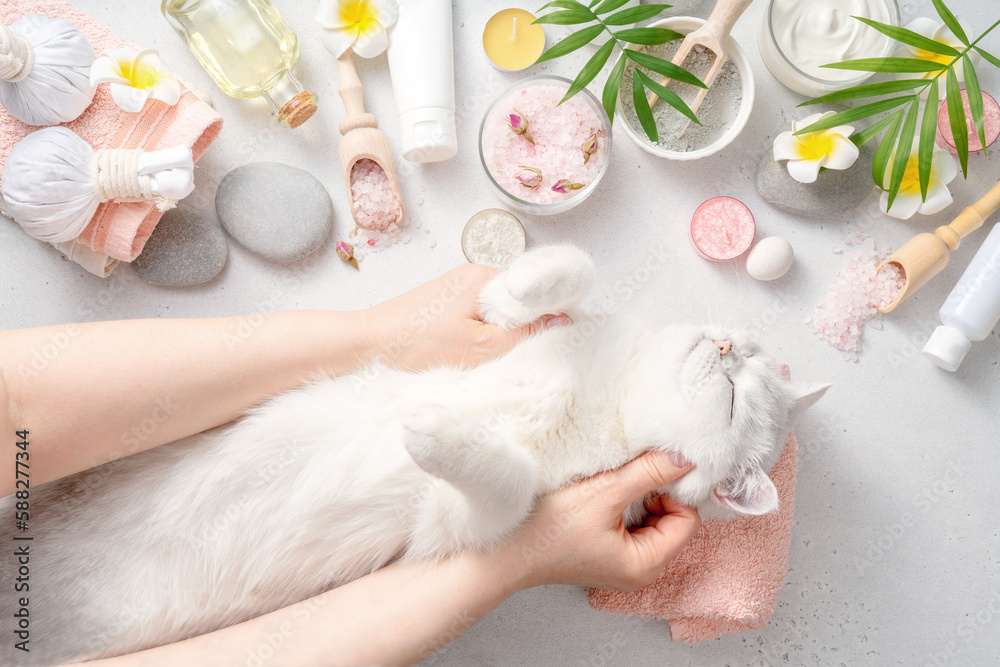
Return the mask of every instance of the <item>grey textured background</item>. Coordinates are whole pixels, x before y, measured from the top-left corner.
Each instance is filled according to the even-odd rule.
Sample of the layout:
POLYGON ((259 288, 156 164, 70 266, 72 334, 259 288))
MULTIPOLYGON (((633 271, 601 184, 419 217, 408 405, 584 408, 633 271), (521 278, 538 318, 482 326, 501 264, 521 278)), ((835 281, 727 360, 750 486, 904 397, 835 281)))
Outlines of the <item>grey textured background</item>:
MULTIPOLYGON (((936 311, 986 234, 983 229, 965 243, 941 276, 886 320, 884 330, 866 334, 860 363, 845 363, 802 324, 844 260, 830 251, 856 226, 892 247, 948 221, 1000 178, 997 156, 972 158, 970 179, 951 184, 956 203, 939 215, 898 222, 877 213, 875 192, 852 214, 823 220, 797 219, 765 205, 753 187, 754 168, 776 134, 788 128, 802 98, 779 85, 760 61, 755 34, 767 0, 756 0, 733 31, 752 62, 758 97, 748 127, 726 151, 696 163, 662 162, 641 151, 616 127, 611 167, 598 193, 573 212, 547 219, 522 216, 530 243, 575 242, 594 254, 600 270, 596 299, 618 298, 623 308, 654 319, 755 325, 798 380, 834 382, 834 388, 797 428, 801 448, 797 503, 788 577, 773 618, 766 629, 690 646, 671 644, 666 623, 595 612, 588 607, 583 588, 553 587, 520 592, 426 665, 995 664, 1000 660, 1000 501, 996 492, 1000 469, 998 367, 1000 341, 995 333, 974 347, 960 373, 946 374, 923 359, 918 353, 936 322, 936 311), (793 244, 798 259, 789 275, 773 284, 757 283, 745 274, 742 262, 718 265, 704 262, 688 246, 689 216, 704 199, 723 194, 739 197, 755 212, 759 235, 782 235, 793 244), (673 258, 645 279, 641 268, 661 244, 673 258)), ((498 204, 479 165, 475 141, 482 112, 492 97, 518 77, 543 71, 573 76, 590 51, 518 74, 500 73, 487 62, 481 48, 481 28, 501 3, 463 0, 454 9, 460 155, 448 162, 416 167, 397 159, 408 209, 431 233, 416 230, 414 242, 365 259, 359 274, 333 255, 333 240, 313 257, 285 267, 268 262, 231 243, 229 264, 217 278, 200 288, 171 289, 146 286, 124 265, 108 281, 91 276, 9 222, 0 220, 0 325, 7 328, 120 318, 217 316, 299 308, 353 309, 369 305, 412 287, 463 261, 459 232, 472 213, 498 204)), ((320 95, 320 112, 298 131, 280 129, 264 102, 229 99, 215 87, 159 14, 155 0, 73 0, 77 5, 135 43, 156 48, 181 76, 209 93, 226 120, 221 136, 198 165, 196 191, 187 204, 211 215, 215 186, 228 169, 251 161, 276 160, 307 169, 328 186, 335 205, 334 237, 343 238, 351 227, 336 150, 341 114, 333 59, 319 45, 312 20, 315 3, 274 0, 301 39, 300 79, 320 95)), ((367 104, 398 151, 399 136, 385 56, 359 63, 367 104)), ((999 17, 995 0, 951 0, 976 35, 999 17)), ((903 20, 933 13, 930 0, 904 0, 903 20)), ((1000 96, 999 73, 981 66, 983 89, 1000 96)), ((982 43, 1000 53, 1000 31, 982 43)), ((544 3, 513 2, 532 11, 544 3)), ((707 17, 711 1, 692 12, 707 17)))

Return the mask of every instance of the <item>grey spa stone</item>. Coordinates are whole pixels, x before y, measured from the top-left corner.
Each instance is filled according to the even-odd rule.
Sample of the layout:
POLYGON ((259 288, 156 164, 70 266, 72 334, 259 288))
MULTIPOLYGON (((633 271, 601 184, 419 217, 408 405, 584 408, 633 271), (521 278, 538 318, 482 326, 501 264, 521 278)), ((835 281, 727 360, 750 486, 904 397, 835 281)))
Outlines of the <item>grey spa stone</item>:
POLYGON ((149 284, 167 286, 187 286, 205 283, 215 277, 225 265, 228 257, 228 244, 224 233, 216 222, 200 215, 180 209, 172 209, 163 215, 144 247, 143 252, 130 264, 140 278, 149 284))
POLYGON ((827 170, 820 173, 815 183, 808 184, 800 183, 790 176, 786 167, 786 161, 775 161, 770 150, 766 151, 758 165, 756 176, 756 187, 761 197, 771 205, 788 212, 818 218, 833 216, 847 212, 862 202, 875 186, 871 174, 874 150, 869 143, 861 147, 859 159, 848 170, 827 170))
POLYGON ((329 236, 332 225, 333 205, 327 190, 314 176, 304 170, 274 162, 258 162, 235 168, 223 177, 216 194, 216 211, 223 226, 234 239, 249 250, 273 261, 285 263, 298 260, 318 249, 329 236))

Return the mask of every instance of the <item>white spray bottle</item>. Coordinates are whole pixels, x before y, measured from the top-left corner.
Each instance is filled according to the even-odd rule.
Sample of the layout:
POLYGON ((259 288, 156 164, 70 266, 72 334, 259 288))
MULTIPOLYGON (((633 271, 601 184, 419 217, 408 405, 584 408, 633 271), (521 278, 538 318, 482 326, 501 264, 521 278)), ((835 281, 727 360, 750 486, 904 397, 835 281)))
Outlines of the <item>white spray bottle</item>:
POLYGON ((934 332, 923 349, 923 354, 941 368, 953 372, 958 369, 971 347, 972 341, 980 341, 985 339, 1000 319, 1000 225, 996 225, 992 230, 943 305, 939 312, 942 323, 934 332))

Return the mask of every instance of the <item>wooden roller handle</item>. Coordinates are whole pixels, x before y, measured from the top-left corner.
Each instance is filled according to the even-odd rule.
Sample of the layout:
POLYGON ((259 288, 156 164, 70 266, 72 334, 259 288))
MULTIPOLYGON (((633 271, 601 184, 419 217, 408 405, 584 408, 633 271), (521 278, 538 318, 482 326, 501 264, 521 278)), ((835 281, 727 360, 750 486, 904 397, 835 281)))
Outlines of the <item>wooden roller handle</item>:
POLYGON ((365 88, 358 76, 358 70, 354 68, 353 50, 347 49, 337 60, 337 82, 339 86, 340 99, 344 101, 344 109, 347 113, 347 117, 340 121, 340 134, 346 134, 352 130, 361 127, 378 127, 378 120, 374 115, 365 112, 365 88))
POLYGON ((998 182, 988 193, 975 203, 966 208, 947 226, 939 227, 934 233, 944 240, 952 251, 956 250, 960 244, 960 240, 983 225, 986 219, 1000 208, 1000 182, 998 182))

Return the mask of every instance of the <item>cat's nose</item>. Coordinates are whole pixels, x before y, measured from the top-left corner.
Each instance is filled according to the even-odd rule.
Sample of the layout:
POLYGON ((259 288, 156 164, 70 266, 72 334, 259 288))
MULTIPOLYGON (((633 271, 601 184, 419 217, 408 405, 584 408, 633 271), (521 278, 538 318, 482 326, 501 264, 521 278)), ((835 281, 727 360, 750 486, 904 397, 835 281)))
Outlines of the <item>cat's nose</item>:
POLYGON ((726 340, 713 340, 714 345, 718 348, 720 352, 720 356, 725 356, 731 349, 732 345, 730 341, 726 340))

